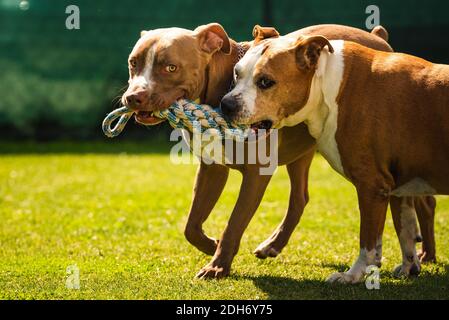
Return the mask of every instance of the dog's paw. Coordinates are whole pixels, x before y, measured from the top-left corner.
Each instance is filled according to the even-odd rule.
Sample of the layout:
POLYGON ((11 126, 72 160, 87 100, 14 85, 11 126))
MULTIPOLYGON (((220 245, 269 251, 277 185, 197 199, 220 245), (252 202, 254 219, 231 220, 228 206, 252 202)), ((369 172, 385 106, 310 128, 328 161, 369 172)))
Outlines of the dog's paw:
POLYGON ((278 256, 280 254, 280 250, 275 248, 274 242, 270 241, 265 241, 258 246, 254 252, 255 256, 260 259, 265 259, 269 257, 273 258, 278 256))
POLYGON ((429 254, 428 252, 424 251, 423 251, 418 254, 418 257, 420 261, 420 263, 436 263, 436 258, 435 254, 429 254))
POLYGON ((414 262, 410 264, 402 264, 397 266, 393 271, 393 276, 396 278, 401 278, 416 277, 420 274, 421 268, 419 262, 414 262))
POLYGON ((228 276, 230 272, 230 268, 225 267, 215 266, 211 264, 209 264, 201 269, 197 274, 196 277, 198 279, 219 279, 228 276))
POLYGON ((332 283, 351 284, 355 284, 360 282, 363 280, 363 276, 359 277, 353 274, 351 274, 347 272, 337 272, 339 273, 335 273, 328 277, 329 278, 325 281, 328 283, 332 283))

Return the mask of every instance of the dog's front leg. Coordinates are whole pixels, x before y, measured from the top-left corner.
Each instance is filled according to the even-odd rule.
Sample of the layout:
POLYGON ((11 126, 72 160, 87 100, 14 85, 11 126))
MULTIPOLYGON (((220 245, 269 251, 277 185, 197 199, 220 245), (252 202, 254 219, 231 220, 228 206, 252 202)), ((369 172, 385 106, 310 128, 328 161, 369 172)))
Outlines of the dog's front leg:
POLYGON ((199 278, 220 278, 229 275, 233 258, 237 254, 242 236, 259 205, 268 184, 271 178, 269 175, 259 175, 259 166, 251 166, 242 171, 243 179, 238 199, 227 225, 218 244, 217 249, 210 263, 200 270, 196 277, 199 278))
POLYGON ((276 257, 287 244, 295 228, 299 222, 309 198, 308 191, 308 175, 310 166, 315 153, 315 149, 302 156, 302 157, 287 165, 287 170, 289 175, 291 187, 288 210, 283 220, 271 236, 258 246, 254 253, 259 258, 264 259, 268 257, 276 257))
POLYGON ((229 168, 216 164, 206 164, 201 161, 197 174, 193 194, 193 198, 184 234, 189 242, 201 251, 209 255, 213 255, 215 253, 217 245, 217 240, 209 237, 205 234, 202 228, 203 224, 209 216, 212 210, 219 198, 227 181, 229 172, 229 168))
POLYGON ((361 218, 360 237, 360 252, 357 260, 348 271, 340 273, 335 273, 328 278, 327 282, 350 283, 357 283, 362 282, 369 266, 379 264, 378 247, 381 242, 386 216, 389 198, 385 190, 391 190, 388 188, 381 187, 382 183, 380 185, 356 187, 357 191, 361 218))

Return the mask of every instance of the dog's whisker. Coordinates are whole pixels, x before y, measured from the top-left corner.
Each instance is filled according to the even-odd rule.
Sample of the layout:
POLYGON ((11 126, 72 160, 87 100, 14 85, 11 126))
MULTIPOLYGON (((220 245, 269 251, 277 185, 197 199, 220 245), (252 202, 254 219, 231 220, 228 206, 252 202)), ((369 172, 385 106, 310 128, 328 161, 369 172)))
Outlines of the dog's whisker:
POLYGON ((112 105, 115 107, 121 104, 121 99, 124 93, 127 89, 128 85, 126 85, 116 90, 120 93, 117 96, 112 99, 112 105))

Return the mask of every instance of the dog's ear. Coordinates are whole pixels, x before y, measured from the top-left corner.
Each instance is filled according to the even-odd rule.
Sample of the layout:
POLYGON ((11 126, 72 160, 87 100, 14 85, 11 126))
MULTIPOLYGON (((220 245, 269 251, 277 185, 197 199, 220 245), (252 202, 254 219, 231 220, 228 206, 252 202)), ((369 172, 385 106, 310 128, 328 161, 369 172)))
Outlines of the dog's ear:
POLYGON ((146 36, 144 35, 149 31, 142 30, 140 33, 140 37, 146 36))
POLYGON ((299 68, 305 70, 312 70, 316 69, 322 50, 327 46, 330 53, 334 53, 334 50, 328 39, 323 36, 311 36, 309 37, 300 37, 297 41, 293 48, 295 54, 296 62, 299 68))
POLYGON ((206 52, 212 54, 220 50, 226 54, 231 54, 231 46, 229 38, 223 27, 217 23, 211 23, 206 25, 200 26, 194 30, 196 36, 199 42, 201 49, 206 52))
POLYGON ((280 36, 279 32, 273 27, 263 27, 259 25, 255 25, 253 29, 254 44, 256 44, 261 41, 265 39, 276 37, 280 36))

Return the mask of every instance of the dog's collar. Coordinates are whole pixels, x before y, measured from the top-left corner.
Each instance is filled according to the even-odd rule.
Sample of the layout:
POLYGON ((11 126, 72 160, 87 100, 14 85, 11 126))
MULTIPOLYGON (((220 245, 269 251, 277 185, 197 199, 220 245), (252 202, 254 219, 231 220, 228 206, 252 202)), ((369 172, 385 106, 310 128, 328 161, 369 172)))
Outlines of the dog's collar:
MULTIPOLYGON (((234 63, 236 64, 242 59, 245 54, 246 53, 244 48, 243 47, 240 43, 237 43, 237 50, 238 54, 237 57, 237 61, 234 63)), ((235 80, 236 79, 232 78, 229 88, 228 92, 232 91, 233 88, 234 90, 235 84, 235 80)))
MULTIPOLYGON (((195 98, 195 103, 200 104, 200 102, 205 100, 205 96, 207 95, 207 92, 209 84, 209 65, 207 65, 205 73, 205 80, 206 82, 205 89, 202 93, 201 96, 196 99, 195 98)), ((237 42, 236 44, 237 52, 237 57, 235 62, 234 65, 236 64, 242 59, 246 52, 245 49, 242 44, 241 44, 237 42)), ((235 82, 233 78, 232 77, 231 82, 228 91, 228 92, 232 90, 235 86, 235 82)))
POLYGON ((237 43, 237 48, 238 54, 236 63, 237 63, 242 59, 245 54, 245 50, 241 44, 239 43, 237 43))

